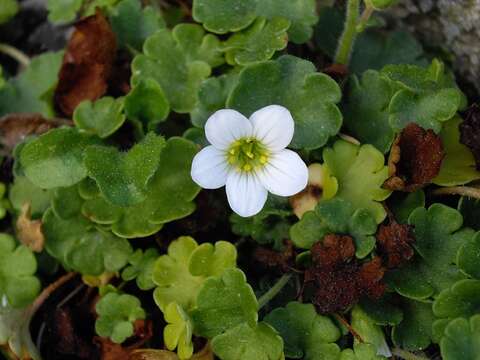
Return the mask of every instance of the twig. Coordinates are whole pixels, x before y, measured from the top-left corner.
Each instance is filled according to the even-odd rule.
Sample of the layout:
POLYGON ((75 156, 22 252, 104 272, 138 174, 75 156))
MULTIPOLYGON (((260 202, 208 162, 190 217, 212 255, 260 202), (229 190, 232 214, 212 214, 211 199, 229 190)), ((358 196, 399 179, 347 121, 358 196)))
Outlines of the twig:
POLYGON ((359 33, 364 31, 368 22, 370 18, 374 12, 375 9, 369 4, 368 3, 364 10, 356 27, 356 31, 359 33))
POLYGON ((45 288, 30 306, 28 310, 29 314, 34 314, 51 294, 64 284, 73 278, 77 274, 75 273, 71 272, 64 275, 51 284, 45 288))
POLYGON ((276 296, 289 281, 292 275, 290 274, 284 274, 269 290, 260 297, 258 301, 259 307, 259 309, 266 305, 266 304, 276 296))
POLYGON ((24 67, 28 67, 30 63, 30 59, 28 56, 18 49, 14 47, 7 44, 1 43, 0 44, 0 52, 5 54, 16 60, 19 64, 24 67))
POLYGON ((480 199, 480 189, 478 188, 463 186, 457 186, 455 187, 447 187, 436 189, 432 191, 432 195, 439 195, 437 196, 446 195, 458 195, 470 197, 478 199, 480 199))
POLYGON ((338 43, 335 59, 336 64, 348 65, 353 47, 357 34, 356 25, 357 27, 357 21, 359 17, 359 0, 348 0, 346 19, 343 32, 338 43))
POLYGON ((344 317, 337 313, 334 314, 334 315, 337 320, 341 322, 358 341, 362 343, 364 342, 363 338, 356 332, 344 317))

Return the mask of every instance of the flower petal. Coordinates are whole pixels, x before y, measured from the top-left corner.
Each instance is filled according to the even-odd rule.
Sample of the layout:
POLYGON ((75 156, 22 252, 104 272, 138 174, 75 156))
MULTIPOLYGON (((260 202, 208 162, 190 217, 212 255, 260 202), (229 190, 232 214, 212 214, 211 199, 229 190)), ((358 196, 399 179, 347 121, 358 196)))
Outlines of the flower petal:
POLYGON ((240 138, 251 136, 253 130, 250 121, 240 113, 234 110, 228 109, 222 109, 210 116, 205 125, 205 134, 208 141, 214 146, 219 149, 225 150, 230 146, 232 142, 240 138))
POLYGON ((277 153, 272 154, 268 162, 262 170, 258 171, 258 175, 264 187, 270 192, 276 195, 283 196, 291 196, 301 191, 307 186, 308 178, 308 170, 306 165, 296 152, 286 149, 285 149, 277 153))
POLYGON ((228 201, 233 211, 243 217, 247 217, 252 216, 261 211, 267 199, 267 191, 254 172, 247 172, 231 171, 227 177, 226 190, 228 201))
POLYGON ((253 131, 254 137, 262 141, 264 145, 266 145, 270 151, 277 152, 287 147, 290 143, 293 137, 294 131, 294 121, 289 110, 283 106, 275 105, 269 105, 253 113, 250 118, 253 125, 253 131))
POLYGON ((198 153, 192 161, 191 174, 192 179, 201 187, 207 189, 216 189, 225 185, 229 168, 224 152, 215 148, 214 146, 207 146, 198 153))

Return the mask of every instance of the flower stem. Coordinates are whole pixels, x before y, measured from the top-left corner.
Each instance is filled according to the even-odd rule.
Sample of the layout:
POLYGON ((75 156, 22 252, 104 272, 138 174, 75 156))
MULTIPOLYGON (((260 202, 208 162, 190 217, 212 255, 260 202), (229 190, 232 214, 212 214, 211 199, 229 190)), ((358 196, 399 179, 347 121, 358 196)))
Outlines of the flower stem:
POLYGON ((406 360, 428 360, 428 358, 421 356, 416 355, 412 353, 398 348, 394 348, 392 351, 393 355, 400 357, 406 360))
POLYGON ((289 281, 292 275, 290 274, 284 274, 269 290, 260 297, 258 301, 259 307, 259 309, 263 307, 278 294, 289 281))
POLYGON ((7 44, 1 43, 0 44, 0 52, 5 54, 16 60, 16 61, 24 67, 28 67, 30 63, 30 58, 21 51, 14 47, 7 44))
POLYGON ((437 189, 432 192, 433 195, 458 195, 470 197, 478 199, 480 199, 480 190, 479 188, 464 186, 458 186, 454 187, 446 187, 437 189))
POLYGON ((356 28, 358 19, 360 15, 359 6, 359 0, 348 0, 346 18, 344 29, 339 41, 335 57, 335 63, 337 64, 348 65, 353 47, 357 34, 356 28))
POLYGON ((371 4, 367 4, 364 10, 356 27, 357 34, 358 33, 363 32, 365 29, 367 24, 375 9, 374 8, 371 4))

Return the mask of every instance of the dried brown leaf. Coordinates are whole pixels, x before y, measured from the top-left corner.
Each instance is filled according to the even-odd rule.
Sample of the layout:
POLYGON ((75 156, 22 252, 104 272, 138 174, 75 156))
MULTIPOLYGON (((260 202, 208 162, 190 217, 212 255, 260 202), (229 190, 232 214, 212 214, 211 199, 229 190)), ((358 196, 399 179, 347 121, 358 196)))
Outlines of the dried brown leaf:
POLYGON ((309 174, 307 187, 299 193, 289 198, 290 206, 291 204, 294 214, 300 219, 303 215, 306 212, 314 209, 320 200, 322 196, 323 192, 323 180, 322 165, 317 163, 313 163, 308 168, 309 174))
POLYGON ((345 310, 359 301, 361 297, 366 296, 377 299, 385 292, 385 286, 382 281, 385 270, 382 265, 381 259, 377 257, 368 262, 362 263, 354 258, 355 250, 353 239, 349 236, 331 234, 324 237, 322 242, 316 244, 311 248, 313 266, 305 272, 305 282, 308 287, 313 285, 314 291, 313 302, 320 313, 327 314, 345 310))
POLYGON ((62 119, 45 119, 40 114, 34 113, 13 113, 0 118, 0 142, 7 152, 11 152, 16 145, 21 142, 27 137, 33 135, 40 135, 54 128, 64 125, 71 125, 70 121, 62 119))
POLYGON ((477 170, 480 170, 480 108, 477 104, 473 104, 468 110, 466 114, 465 120, 459 125, 460 135, 460 142, 468 147, 472 152, 474 156, 477 170))
POLYGON ((393 143, 388 161, 389 172, 390 178, 386 180, 383 186, 388 189, 392 190, 412 192, 417 190, 430 183, 433 178, 438 175, 444 155, 443 146, 440 137, 435 134, 432 130, 425 130, 413 122, 402 130, 393 143))
POLYGON ((31 220, 31 208, 30 203, 24 203, 21 209, 21 211, 16 223, 17 236, 20 242, 31 250, 35 252, 41 252, 43 249, 45 241, 45 238, 42 231, 42 220, 31 220))
POLYGON ((276 251, 269 248, 263 247, 256 247, 254 254, 254 259, 263 266, 270 269, 278 270, 284 273, 289 272, 295 263, 295 258, 296 254, 293 245, 292 241, 286 241, 284 249, 282 252, 276 251))
POLYGON ((415 241, 413 234, 413 227, 409 225, 397 223, 394 219, 390 219, 389 223, 380 225, 376 235, 377 243, 377 247, 388 269, 389 268, 398 268, 414 256, 414 251, 412 245, 415 241))
POLYGON ((55 93, 55 101, 58 108, 67 116, 71 116, 77 105, 84 100, 95 100, 105 94, 115 58, 116 50, 116 38, 107 20, 98 10, 95 15, 84 18, 75 24, 75 29, 69 41, 63 60, 59 76, 59 81, 55 93))

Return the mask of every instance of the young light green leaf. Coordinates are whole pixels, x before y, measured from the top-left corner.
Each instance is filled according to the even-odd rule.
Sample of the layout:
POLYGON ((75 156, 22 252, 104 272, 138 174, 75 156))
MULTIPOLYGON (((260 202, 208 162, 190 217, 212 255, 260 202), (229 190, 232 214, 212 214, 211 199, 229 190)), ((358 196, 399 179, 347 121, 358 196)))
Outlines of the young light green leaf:
POLYGON ((0 116, 10 113, 22 113, 26 112, 33 113, 39 113, 48 118, 54 116, 55 112, 53 106, 52 94, 58 80, 58 74, 62 61, 63 53, 59 52, 53 53, 47 52, 32 59, 29 66, 15 77, 10 79, 7 83, 0 91, 0 116))
POLYGON ((195 306, 198 292, 199 292, 207 277, 221 275, 225 269, 235 267, 236 251, 232 244, 225 242, 217 242, 214 250, 213 245, 205 244, 199 246, 193 238, 189 237, 181 237, 171 243, 168 249, 168 255, 164 255, 157 259, 155 263, 152 277, 153 281, 157 286, 154 293, 154 299, 163 312, 171 302, 177 302, 184 310, 189 311, 195 306), (203 261, 211 261, 210 266, 204 270, 201 265, 203 261))
POLYGON ((441 353, 444 360, 462 360, 466 359, 473 360, 480 360, 480 315, 475 315, 468 320, 463 318, 459 318, 452 321, 446 326, 443 337, 440 344, 441 353))
POLYGON ((99 316, 95 323, 95 330, 98 335, 104 337, 109 337, 114 343, 122 343, 129 337, 133 335, 134 330, 133 323, 137 320, 144 319, 146 315, 138 298, 132 295, 126 294, 121 294, 109 291, 106 295, 102 296, 95 306, 96 311, 99 316))
POLYGON ((122 271, 122 280, 129 281, 135 279, 138 287, 142 290, 149 290, 154 288, 155 284, 152 279, 154 266, 155 262, 159 256, 158 251, 154 248, 149 248, 144 253, 141 249, 137 249, 133 254, 132 253, 128 261, 129 265, 122 271))
POLYGON ((72 21, 76 18, 77 13, 80 9, 82 5, 83 1, 81 0, 47 0, 47 4, 46 4, 48 12, 48 18, 50 22, 59 24, 62 23, 66 23, 72 21))
POLYGON ((246 280, 246 277, 241 270, 234 268, 227 268, 220 278, 211 277, 206 280, 203 285, 197 296, 196 307, 191 314, 195 328, 195 333, 203 337, 212 338, 243 323, 245 323, 252 327, 256 326, 257 320, 258 302, 252 289, 246 280))
POLYGON ((14 209, 19 214, 22 208, 25 203, 30 203, 31 217, 37 217, 42 215, 48 207, 53 194, 51 190, 42 189, 34 184, 24 176, 16 176, 13 183, 9 188, 9 195, 8 197, 14 209))
POLYGON ((241 32, 233 34, 222 46, 222 50, 226 52, 226 60, 231 65, 247 65, 253 63, 269 60, 275 52, 283 49, 287 46, 288 40, 287 31, 290 26, 290 21, 284 18, 274 18, 268 21, 264 18, 259 18, 249 27, 241 32))
MULTIPOLYGON (((377 354, 383 357, 388 358, 392 356, 392 354, 386 341, 384 332, 381 327, 376 324, 360 306, 356 306, 352 309, 351 316, 351 326, 359 335, 364 342, 373 345, 373 353, 371 358, 375 358, 377 354)), ((361 344, 355 337, 353 346, 361 344)))
POLYGON ((24 307, 33 301, 39 292, 41 284, 38 278, 34 276, 37 269, 37 263, 34 254, 24 245, 16 246, 15 241, 10 235, 2 233, 0 235, 0 296, 5 298, 9 305, 16 308, 24 307))
POLYGON ((98 140, 85 134, 80 133, 77 129, 64 127, 51 130, 25 145, 20 152, 20 162, 28 179, 37 186, 41 188, 48 189, 61 186, 66 187, 75 184, 87 176, 87 170, 83 163, 83 154, 86 146, 98 143, 98 140))
POLYGON ((165 22, 158 10, 148 5, 142 9, 142 2, 139 0, 121 0, 115 7, 111 9, 109 18, 112 29, 116 34, 119 45, 123 47, 130 47, 141 51, 145 39, 160 29, 165 28, 165 22))
POLYGON ((111 135, 122 126, 125 120, 125 116, 123 112, 124 103, 123 98, 104 97, 92 103, 92 102, 88 100, 81 102, 75 109, 73 116, 73 120, 77 128, 86 133, 96 135, 101 138, 105 138, 111 135))
POLYGON ((159 166, 161 153, 165 146, 165 139, 153 133, 149 133, 142 141, 134 146, 126 153, 121 153, 116 149, 111 147, 93 146, 87 148, 84 157, 84 164, 90 177, 96 180, 101 192, 107 200, 113 204, 121 206, 131 206, 139 203, 145 200, 148 192, 148 184, 155 174, 159 166))
POLYGON ((389 117, 388 106, 394 93, 390 82, 380 77, 379 73, 373 70, 364 71, 360 81, 355 75, 351 80, 350 87, 350 92, 345 109, 345 125, 352 135, 363 143, 367 143, 371 144, 384 153, 388 152, 394 139, 395 134, 389 123, 389 117))
POLYGON ((223 61, 220 56, 219 49, 220 42, 213 34, 206 35, 200 25, 188 24, 179 24, 172 31, 165 29, 159 30, 145 41, 143 48, 143 54, 137 55, 132 62, 132 85, 137 85, 141 79, 150 78, 157 81, 161 86, 173 110, 180 113, 186 113, 192 111, 198 99, 198 90, 201 83, 210 75, 212 67, 220 65, 223 61))
POLYGON ((285 55, 274 61, 264 62, 246 67, 240 74, 237 84, 232 91, 227 102, 227 106, 237 110, 246 116, 250 116, 255 111, 267 105, 274 104, 285 106, 292 114, 295 124, 295 133, 290 147, 298 148, 314 149, 323 146, 331 136, 336 135, 341 127, 342 115, 335 104, 339 102, 341 97, 340 89, 336 82, 328 76, 315 71, 315 67, 312 63, 290 55, 285 55))
POLYGON ((169 103, 161 87, 158 82, 152 79, 145 79, 139 81, 137 85, 129 92, 125 99, 125 112, 129 119, 139 121, 146 130, 154 130, 157 124, 166 120, 170 111, 169 103))
POLYGON ((279 332, 283 339, 285 347, 285 355, 290 358, 299 359, 303 358, 308 359, 313 358, 314 354, 318 352, 321 353, 326 344, 332 344, 340 338, 340 332, 338 328, 329 317, 317 314, 316 310, 312 304, 302 304, 298 302, 290 302, 283 308, 277 308, 267 315, 263 320, 279 332))
POLYGON ((163 224, 186 216, 192 213, 196 207, 193 200, 199 191, 199 187, 195 184, 191 178, 190 172, 192 160, 198 148, 190 140, 174 137, 167 141, 162 153, 157 171, 149 182, 145 196, 145 200, 132 206, 118 206, 109 202, 102 196, 88 199, 83 206, 82 213, 91 220, 100 224, 108 224, 112 226, 111 231, 118 236, 128 238, 143 237, 153 234, 162 228, 163 224))
POLYGON ((172 351, 176 349, 178 356, 181 360, 186 359, 190 359, 193 353, 194 348, 193 346, 192 339, 193 325, 187 313, 177 303, 173 302, 166 307, 164 315, 167 324, 164 329, 164 340, 166 348, 172 351))
MULTIPOLYGON (((18 0, 3 0, 1 4, 0 5, 0 24, 2 24, 8 22, 11 18, 15 16, 19 9, 19 5, 17 1, 18 0)), ((0 73, 1 75, 1 70, 0 73)))
POLYGON ((465 228, 461 230, 462 222, 462 216, 458 211, 439 203, 430 206, 428 210, 419 207, 410 215, 409 224, 414 226, 414 234, 416 241, 414 245, 418 255, 401 269, 393 270, 389 275, 393 287, 399 294, 412 299, 425 299, 437 294, 457 281, 465 277, 457 267, 453 265, 457 253, 460 247, 472 238, 473 230, 465 228))
POLYGON ((377 224, 374 218, 367 209, 354 209, 351 203, 341 198, 333 198, 335 199, 321 201, 317 206, 315 210, 305 213, 301 220, 290 228, 290 235, 292 240, 295 245, 302 248, 309 249, 315 243, 322 240, 325 235, 330 234, 343 234, 352 236, 355 242, 356 248, 356 257, 362 258, 369 254, 373 249, 376 241, 374 235, 377 229, 377 224))
POLYGON ((451 186, 462 185, 480 178, 480 172, 476 170, 474 156, 468 147, 460 143, 460 138, 459 125, 462 120, 460 117, 455 117, 444 124, 440 135, 444 149, 445 157, 442 162, 439 174, 433 179, 433 183, 442 186, 451 186))
MULTIPOLYGON (((388 177, 388 170, 384 163, 384 155, 371 145, 364 145, 360 146, 352 144, 342 140, 335 142, 332 148, 327 148, 323 150, 324 166, 328 171, 331 176, 336 178, 338 183, 338 191, 330 191, 337 197, 349 201, 352 205, 354 209, 367 209, 375 219, 377 223, 382 222, 386 215, 385 209, 380 202, 384 200, 389 196, 391 192, 382 188, 383 183, 388 177)), ((324 188, 324 192, 329 191, 328 189, 324 188)))
POLYGON ((248 324, 244 323, 230 329, 223 334, 216 336, 212 341, 212 347, 215 354, 222 360, 256 360, 260 359, 271 360, 281 360, 283 357, 283 342, 281 338, 270 325, 262 322, 251 328, 248 324))

